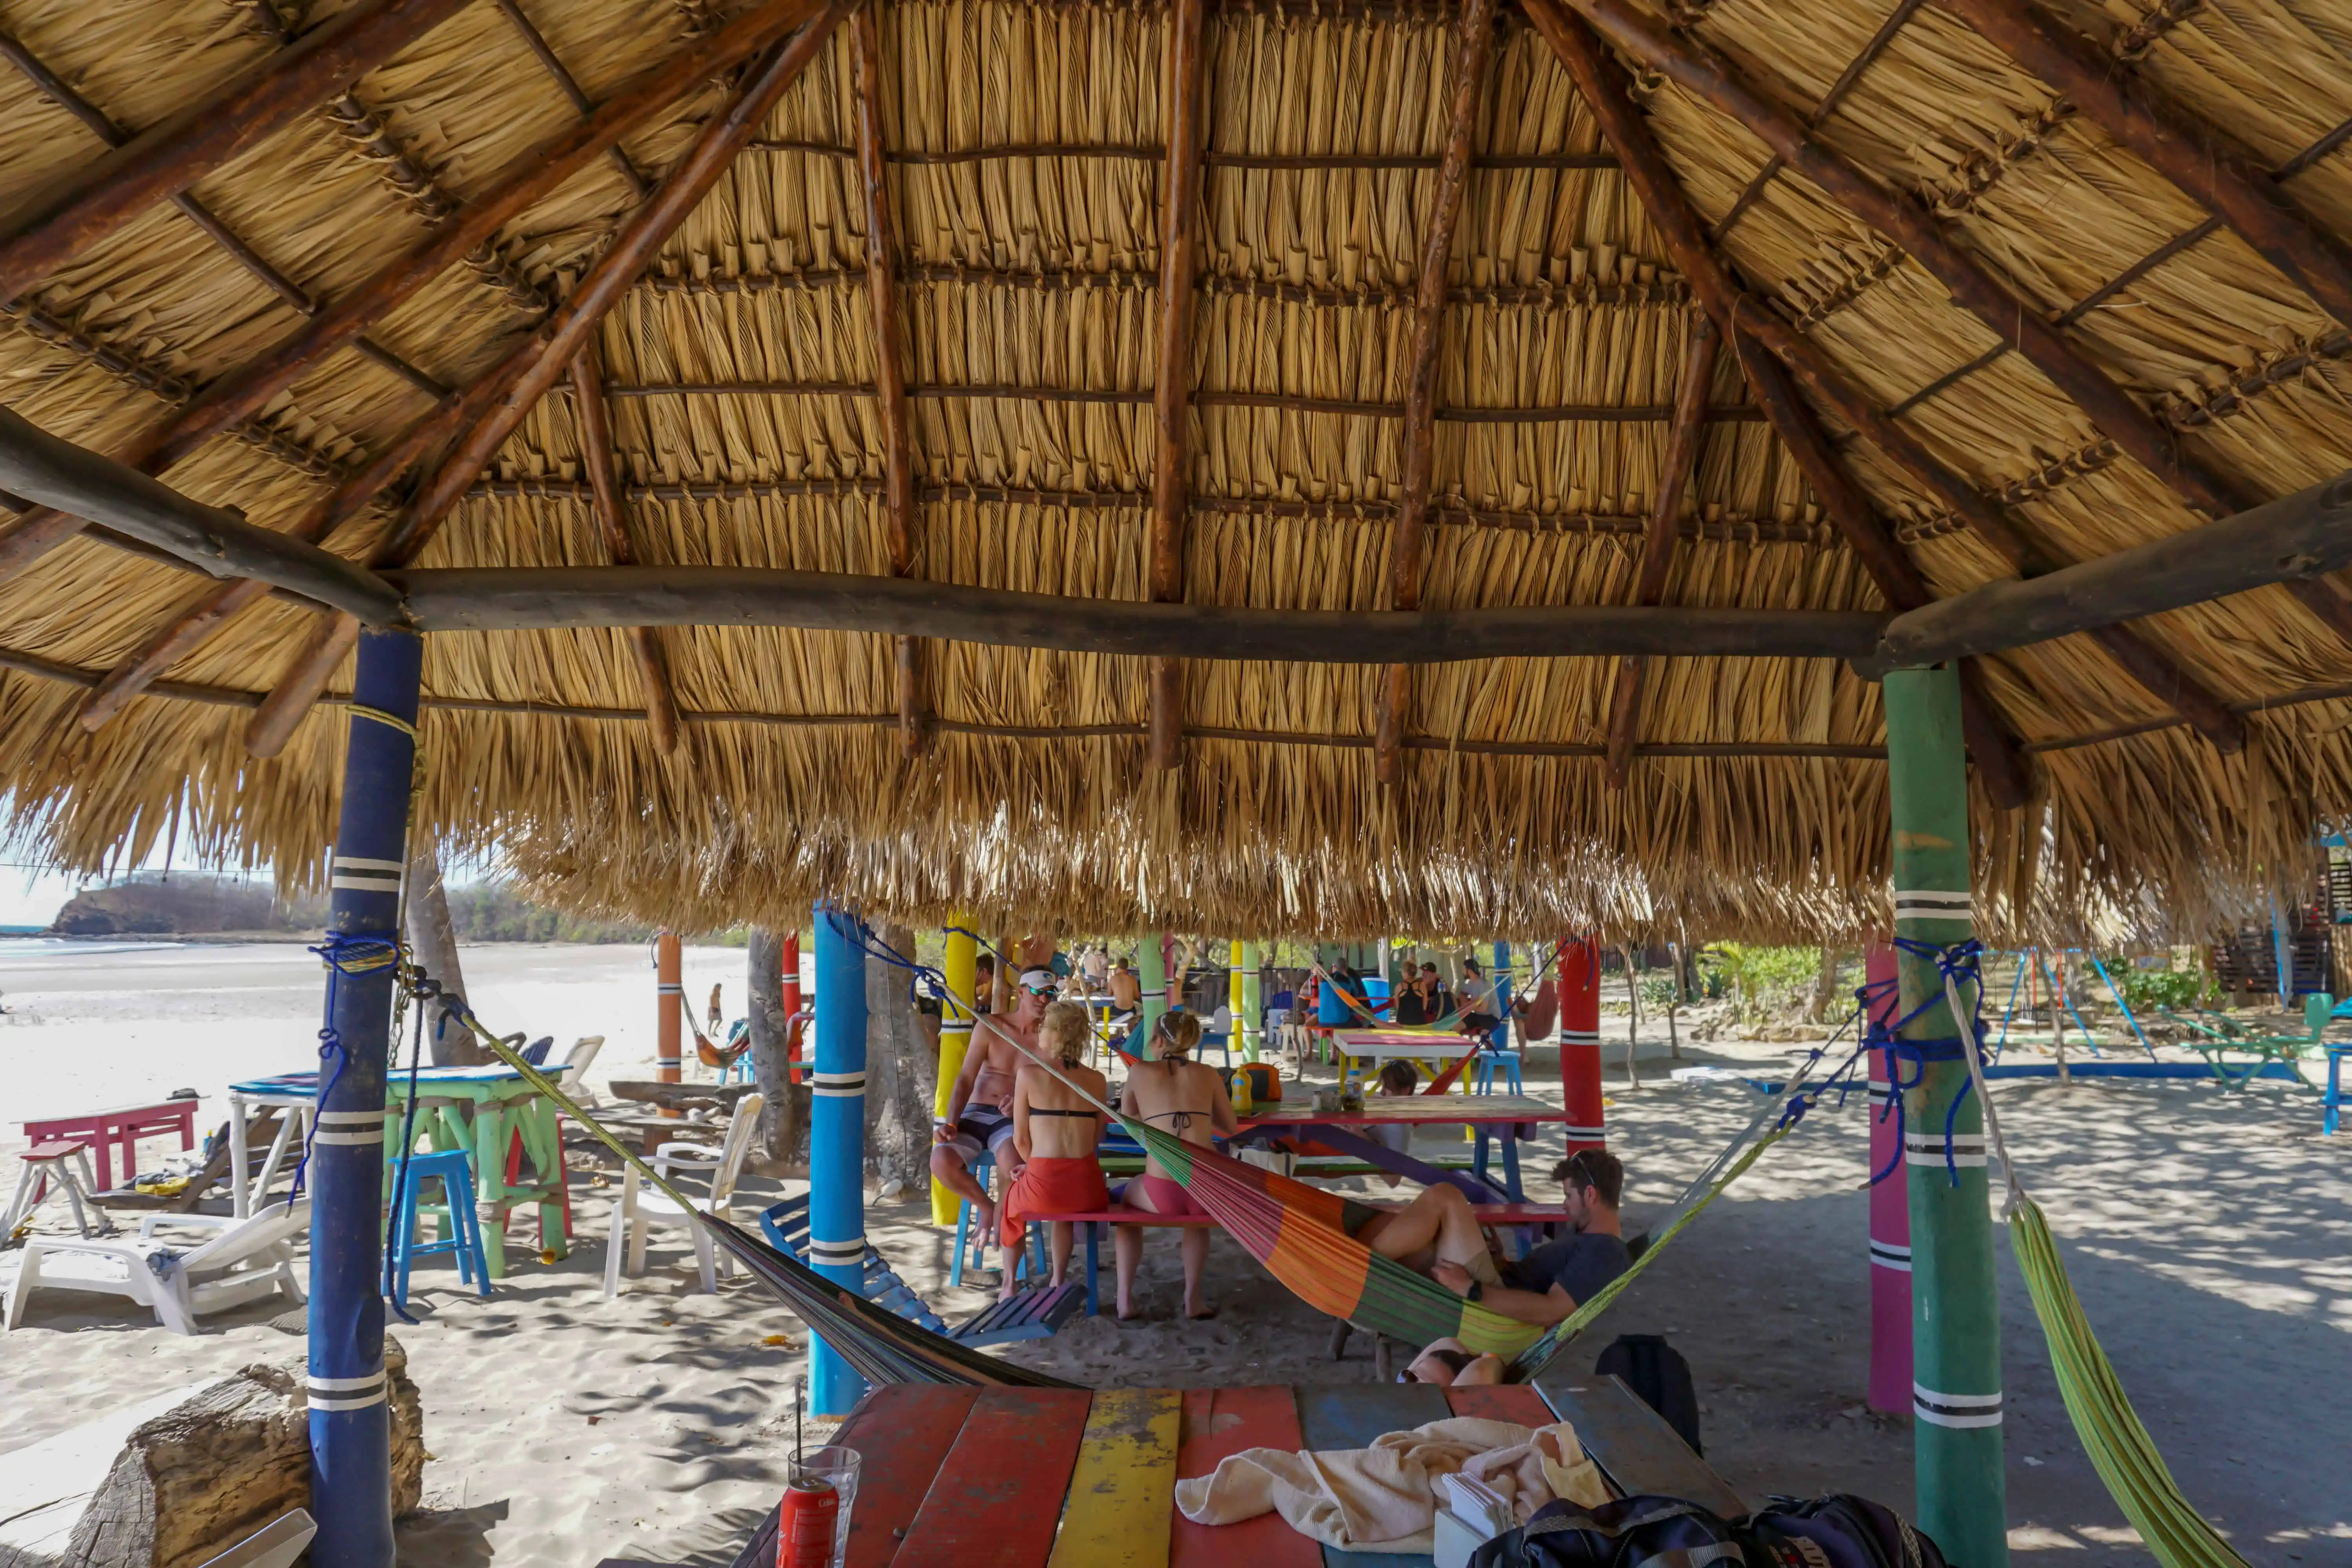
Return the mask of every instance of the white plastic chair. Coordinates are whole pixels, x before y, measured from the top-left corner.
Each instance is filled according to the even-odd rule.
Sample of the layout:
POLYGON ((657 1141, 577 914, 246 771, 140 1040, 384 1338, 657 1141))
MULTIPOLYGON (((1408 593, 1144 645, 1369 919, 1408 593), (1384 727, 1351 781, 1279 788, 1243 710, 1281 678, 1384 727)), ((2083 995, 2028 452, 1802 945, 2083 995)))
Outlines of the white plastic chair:
POLYGON ((153 1214, 143 1218, 137 1240, 70 1239, 37 1237, 26 1241, 17 1282, 5 1313, 5 1331, 18 1327, 29 1295, 40 1286, 121 1295, 150 1308, 163 1325, 177 1333, 194 1335, 199 1317, 283 1290, 299 1305, 306 1297, 294 1264, 294 1239, 309 1231, 311 1206, 306 1197, 289 1206, 273 1203, 248 1218, 177 1214, 153 1214), (153 1237, 159 1225, 212 1231, 211 1240, 165 1259, 169 1244, 153 1237), (124 1271, 58 1266, 77 1257, 106 1260, 124 1271))
MULTIPOLYGON (((731 1263, 714 1250, 708 1232, 693 1220, 691 1214, 660 1192, 642 1192, 635 1166, 624 1166, 622 1190, 614 1205, 605 1270, 605 1294, 608 1299, 619 1295, 625 1247, 629 1275, 644 1272, 648 1230, 655 1225, 686 1225, 690 1234, 704 1292, 714 1293, 719 1268, 731 1274, 731 1263)), ((735 1188, 763 1110, 764 1098, 754 1091, 738 1100, 723 1144, 718 1149, 682 1142, 664 1142, 656 1151, 652 1165, 658 1173, 673 1180, 686 1173, 709 1173, 710 1195, 694 1202, 697 1211, 724 1218, 732 1216, 735 1188)))
POLYGON ((562 1065, 563 1069, 560 1081, 566 1094, 583 1109, 595 1110, 601 1102, 587 1079, 587 1072, 604 1043, 605 1037, 597 1035, 580 1038, 571 1049, 562 1065))

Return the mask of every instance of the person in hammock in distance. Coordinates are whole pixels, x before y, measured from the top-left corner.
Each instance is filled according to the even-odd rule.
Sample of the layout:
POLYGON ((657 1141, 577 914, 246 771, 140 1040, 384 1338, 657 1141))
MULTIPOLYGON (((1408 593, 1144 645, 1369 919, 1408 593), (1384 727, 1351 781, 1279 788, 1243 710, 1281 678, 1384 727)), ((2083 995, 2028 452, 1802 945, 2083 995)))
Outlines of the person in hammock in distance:
MULTIPOLYGON (((1121 1111, 1194 1145, 1209 1146, 1213 1137, 1232 1137, 1239 1128, 1223 1073, 1187 1058, 1202 1033, 1199 1017, 1187 1012, 1170 1012, 1158 1019, 1140 1061, 1127 1074, 1121 1111)), ((1145 1173, 1126 1185, 1126 1206, 1151 1214, 1207 1216, 1208 1211, 1155 1160, 1148 1158, 1145 1173)), ((1184 1315, 1195 1319, 1214 1316, 1200 1300, 1200 1285, 1209 1247, 1208 1226, 1181 1228, 1181 1252, 1184 1279, 1184 1315)), ((1118 1318, 1135 1318, 1130 1295, 1143 1241, 1141 1226, 1124 1225, 1113 1226, 1118 1318)))
POLYGON ((1009 1180, 1017 1177, 1020 1157, 1013 1146, 1015 1129, 1011 1110, 1019 1068, 1035 1056, 1038 1024, 1058 984, 1049 970, 1033 969, 1021 974, 1014 1009, 1008 1014, 982 1016, 976 1022, 971 1045, 950 1093, 946 1116, 934 1119, 931 1172, 944 1185, 975 1205, 983 1236, 992 1233, 998 1221, 996 1205, 969 1168, 985 1152, 993 1154, 1009 1180))
POLYGON ((1427 1187, 1406 1208, 1368 1222, 1356 1237, 1374 1251, 1423 1272, 1460 1295, 1505 1317, 1545 1327, 1565 1321, 1580 1304, 1632 1267, 1632 1258, 1622 1240, 1619 1209, 1623 1183, 1623 1163, 1603 1150, 1573 1152, 1553 1171, 1563 1188, 1563 1215, 1575 1229, 1570 1237, 1539 1246, 1516 1264, 1498 1261, 1465 1193, 1449 1184, 1427 1187))
MULTIPOLYGON (((1008 1258, 1019 1256, 1029 1215, 1042 1213, 1099 1213, 1110 1207, 1109 1194, 1097 1155, 1103 1119, 1094 1102, 1108 1100, 1108 1085, 1103 1074, 1085 1063, 1094 1037, 1085 1007, 1071 1001, 1056 1001, 1045 1009, 1036 1032, 1039 1052, 1057 1068, 1025 1061, 1017 1069, 1012 1109, 1021 1167, 1003 1205, 1001 1240, 1008 1258)), ((1072 1223, 1058 1220, 1048 1225, 1052 1288, 1063 1285, 1074 1240, 1072 1223)), ((1002 1295, 1008 1297, 1013 1292, 1013 1268, 1005 1268, 1002 1295)))

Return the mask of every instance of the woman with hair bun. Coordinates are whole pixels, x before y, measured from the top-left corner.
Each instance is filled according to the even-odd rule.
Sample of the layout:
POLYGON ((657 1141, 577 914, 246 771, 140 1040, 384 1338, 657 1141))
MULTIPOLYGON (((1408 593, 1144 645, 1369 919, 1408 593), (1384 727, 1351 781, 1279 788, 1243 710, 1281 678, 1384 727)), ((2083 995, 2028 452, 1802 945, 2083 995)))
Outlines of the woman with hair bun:
MULTIPOLYGON (((1045 1006, 1037 1027, 1036 1060, 1024 1061, 1016 1070, 1012 1105, 1014 1147, 1024 1162, 1001 1209, 1000 1239, 1006 1252, 1002 1295, 1013 1294, 1014 1268, 1030 1214, 1098 1213, 1111 1206, 1108 1189, 1097 1155, 1104 1118, 1094 1103, 1108 1100, 1108 1086, 1103 1073, 1085 1064, 1094 1039, 1090 1022, 1082 1005, 1063 1000, 1045 1006)), ((1063 1285, 1072 1250, 1074 1226, 1067 1221, 1048 1225, 1052 1288, 1063 1285)))
MULTIPOLYGON (((1202 1033, 1199 1017, 1188 1012, 1171 1011, 1160 1016, 1146 1047, 1145 1057, 1128 1074, 1121 1108, 1126 1115, 1151 1123, 1190 1143, 1208 1148, 1213 1137, 1232 1137, 1239 1129, 1223 1073, 1188 1058, 1202 1033)), ((1148 1214, 1207 1216, 1207 1211, 1154 1160, 1148 1159, 1144 1173, 1126 1185, 1126 1205, 1148 1214)), ((1197 1320, 1214 1316, 1200 1300, 1200 1286, 1209 1247, 1208 1226, 1183 1227, 1181 1247, 1184 1280, 1184 1316, 1197 1320)), ((1124 1225, 1113 1226, 1118 1288, 1118 1316, 1124 1321, 1138 1316, 1131 1304, 1132 1285, 1141 1253, 1141 1226, 1124 1225)))

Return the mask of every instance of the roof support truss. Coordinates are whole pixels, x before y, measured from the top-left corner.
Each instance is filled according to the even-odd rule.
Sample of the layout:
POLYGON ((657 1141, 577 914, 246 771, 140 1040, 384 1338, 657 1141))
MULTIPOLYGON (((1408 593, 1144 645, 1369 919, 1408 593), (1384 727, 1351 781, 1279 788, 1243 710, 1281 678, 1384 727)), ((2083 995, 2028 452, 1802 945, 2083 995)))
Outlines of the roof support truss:
MULTIPOLYGON (((616 567, 637 564, 637 557, 616 479, 611 429, 595 343, 592 341, 582 345, 571 365, 582 451, 609 559, 616 567)), ((675 752, 679 737, 679 722, 665 652, 654 627, 640 626, 626 628, 654 738, 660 751, 675 752)))
MULTIPOLYGON (((1187 530, 1191 364, 1197 226, 1200 211, 1206 19, 1205 0, 1175 0, 1168 11, 1166 129, 1160 255, 1158 356, 1153 405, 1155 438, 1152 505, 1148 555, 1150 597, 1155 602, 1181 602, 1185 596, 1184 559, 1187 530)), ((1167 771, 1181 764, 1183 729, 1181 665, 1176 658, 1160 656, 1149 665, 1149 767, 1167 771)))

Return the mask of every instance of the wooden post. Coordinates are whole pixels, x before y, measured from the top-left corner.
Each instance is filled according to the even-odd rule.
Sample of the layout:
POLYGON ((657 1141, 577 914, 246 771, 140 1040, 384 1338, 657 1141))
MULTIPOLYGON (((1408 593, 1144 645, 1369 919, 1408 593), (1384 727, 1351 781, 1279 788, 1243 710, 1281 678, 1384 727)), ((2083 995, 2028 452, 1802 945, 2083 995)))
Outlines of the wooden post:
MULTIPOLYGON (((768 1160, 781 1162, 792 1158, 797 1130, 789 1063, 790 1008, 782 993, 787 954, 784 939, 771 927, 754 926, 747 940, 747 1014, 752 1077, 763 1100, 759 1137, 761 1149, 768 1160)), ((796 959, 793 959, 794 1003, 797 992, 796 959)))
POLYGON ((1129 1052, 1151 1060, 1150 1042, 1159 1018, 1169 1010, 1169 974, 1166 952, 1161 936, 1150 932, 1139 940, 1138 973, 1140 989, 1140 1002, 1135 1031, 1129 1037, 1129 1052))
POLYGON ((1981 1102, 1969 1089, 1970 1077, 1934 954, 1971 936, 1970 840, 1957 676, 1945 667, 1890 672, 1885 683, 1894 842, 1894 900, 1897 938, 1928 951, 1898 951, 1900 1012, 1920 1015, 1899 1032, 1925 1055, 1918 1085, 1906 1094, 1906 1152, 1913 1268, 1916 1521, 1955 1563, 1976 1568, 2006 1568, 2008 1554, 2002 1449, 1999 1308, 1981 1102))
MULTIPOLYGON (((864 1270, 865 1081, 866 1059, 866 961, 854 914, 829 902, 814 907, 817 987, 810 1165, 810 1266, 848 1290, 859 1289, 864 1270)), ((845 1417, 866 1392, 865 1382, 831 1346, 814 1338, 809 1353, 813 1412, 822 1416, 845 1417)))
MULTIPOLYGON (((1471 144, 1494 29, 1494 0, 1464 0, 1450 81, 1447 136, 1428 226, 1420 254, 1412 342, 1407 363, 1398 509, 1391 540, 1391 601, 1399 611, 1419 609, 1425 525, 1433 483, 1434 416, 1450 257, 1471 161, 1471 144)), ((1409 714, 1412 673, 1404 665, 1391 665, 1380 687, 1374 750, 1376 780, 1383 785, 1399 786, 1403 781, 1403 739, 1409 714)))
POLYGON ((423 639, 405 631, 370 631, 362 637, 331 883, 327 1020, 319 1064, 322 1087, 305 1173, 311 1198, 311 1258, 308 1314, 310 1507, 320 1527, 310 1554, 323 1568, 390 1568, 394 1560, 391 1514, 390 1426, 383 1356, 383 1226, 385 1094, 394 969, 362 945, 396 942, 419 708, 423 639))
MULTIPOLYGON (((1202 110, 1207 5, 1204 0, 1174 0, 1167 14, 1166 154, 1160 244, 1159 343, 1154 400, 1153 508, 1149 543, 1150 596, 1157 602, 1179 602, 1185 596, 1183 561, 1186 536, 1192 338, 1203 127, 1202 110)), ((1149 766, 1166 771, 1181 765, 1182 679, 1174 657, 1154 657, 1149 666, 1149 766)))
MULTIPOLYGON (((1912 1312, 1910 1227, 1907 1182, 1897 1123, 1891 1106, 1895 1059, 1890 1048, 1874 1048, 1870 1052, 1868 1089, 1871 1118, 1869 1161, 1874 1184, 1871 1187, 1868 1225, 1871 1265, 1871 1336, 1867 1404, 1871 1408, 1893 1415, 1912 1409, 1912 1312)), ((1865 979, 1878 1001, 1870 1007, 1871 1018, 1884 1027, 1898 1017, 1895 949, 1880 940, 1864 952, 1865 979)))
MULTIPOLYGON (((1633 604, 1647 606, 1662 604, 1673 552, 1702 439, 1719 336, 1710 319, 1701 313, 1690 317, 1685 358, 1664 460, 1645 536, 1633 604)), ((1622 789, 1630 771, 1648 660, 1633 658, 1619 660, 1608 717, 1605 777, 1610 789, 1622 789)))
MULTIPOLYGON (((976 979, 977 941, 963 926, 965 917, 958 916, 947 931, 942 971, 950 996, 943 1002, 938 1072, 933 1108, 934 1118, 945 1117, 953 1085, 967 1056, 976 1022, 975 1016, 953 999, 958 996, 972 999, 976 979)), ((931 1181, 931 1214, 934 1226, 952 1228, 960 1213, 960 1197, 934 1176, 931 1181)))
MULTIPOLYGON (((614 565, 635 565, 637 558, 617 479, 610 425, 595 342, 583 342, 571 366, 583 458, 610 561, 614 565)), ((626 628, 653 737, 660 752, 675 752, 680 738, 680 724, 664 650, 653 627, 638 626, 626 628)))
POLYGON ((1263 1029, 1262 952, 1257 943, 1242 943, 1238 945, 1242 970, 1242 981, 1236 1010, 1236 1026, 1244 1028, 1244 1058, 1251 1061, 1260 1060, 1263 1051, 1263 1029))
POLYGON ((1570 1118, 1564 1129, 1567 1152, 1605 1147, 1605 1114, 1599 1027, 1601 954, 1597 942, 1590 937, 1576 937, 1563 943, 1558 962, 1560 1056, 1564 1109, 1570 1118))
MULTIPOLYGON (((682 952, 678 934, 664 930, 656 938, 656 1079, 662 1083, 681 1082, 681 1023, 685 1004, 682 983, 682 952)), ((676 1117, 678 1112, 665 1109, 658 1113, 665 1117, 676 1117)))

